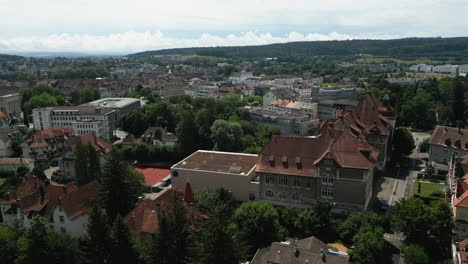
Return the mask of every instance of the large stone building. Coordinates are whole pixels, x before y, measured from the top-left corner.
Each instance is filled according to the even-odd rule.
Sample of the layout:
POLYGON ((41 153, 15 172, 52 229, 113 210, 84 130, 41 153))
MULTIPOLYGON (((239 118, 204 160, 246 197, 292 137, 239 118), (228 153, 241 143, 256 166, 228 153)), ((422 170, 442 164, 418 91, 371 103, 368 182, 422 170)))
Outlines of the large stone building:
POLYGON ((131 98, 105 98, 97 100, 81 105, 84 106, 92 106, 112 109, 116 111, 117 119, 122 116, 131 112, 136 109, 140 108, 141 107, 141 103, 139 99, 131 98))
POLYGON ((38 130, 42 130, 57 126, 69 127, 73 129, 76 134, 84 134, 91 133, 108 140, 112 139, 113 132, 116 126, 117 120, 117 115, 116 111, 110 108, 104 108, 96 106, 59 106, 33 109, 33 119, 34 127, 38 130))
POLYGON ((460 157, 453 157, 450 161, 450 167, 449 172, 447 178, 447 189, 450 195, 449 203, 452 208, 455 232, 457 236, 464 235, 463 237, 468 237, 468 154, 460 157))
POLYGON ((248 106, 244 108, 250 112, 251 121, 257 124, 262 124, 277 127, 280 131, 282 135, 297 135, 306 136, 313 135, 315 131, 319 124, 319 120, 312 118, 307 114, 297 113, 292 113, 284 111, 272 110, 265 107, 260 107, 248 106))
POLYGON ((468 153, 468 129, 464 129, 444 126, 437 126, 434 130, 432 134, 431 138, 429 142, 430 146, 429 155, 429 162, 432 163, 433 162, 446 164, 450 161, 453 156, 462 156, 468 153))
POLYGON ((273 136, 264 148, 259 154, 256 170, 260 185, 260 200, 266 200, 275 205, 306 207, 313 201, 320 200, 328 201, 334 205, 333 211, 339 212, 362 211, 367 210, 372 194, 372 187, 374 171, 379 153, 363 137, 357 136, 348 130, 337 130, 330 126, 321 131, 320 135, 312 137, 273 136))
POLYGON ((290 100, 297 100, 300 98, 300 94, 294 90, 290 88, 284 88, 280 89, 273 89, 266 93, 263 97, 263 105, 267 107, 270 103, 279 99, 290 100))
POLYGON ((331 125, 337 129, 347 129, 355 135, 357 136, 361 135, 365 138, 367 142, 380 152, 379 161, 376 165, 378 169, 383 170, 385 167, 391 151, 391 141, 395 124, 396 117, 392 107, 381 103, 371 92, 367 92, 363 99, 358 103, 356 107, 344 110, 336 119, 330 119, 323 123, 321 127, 325 127, 331 125))

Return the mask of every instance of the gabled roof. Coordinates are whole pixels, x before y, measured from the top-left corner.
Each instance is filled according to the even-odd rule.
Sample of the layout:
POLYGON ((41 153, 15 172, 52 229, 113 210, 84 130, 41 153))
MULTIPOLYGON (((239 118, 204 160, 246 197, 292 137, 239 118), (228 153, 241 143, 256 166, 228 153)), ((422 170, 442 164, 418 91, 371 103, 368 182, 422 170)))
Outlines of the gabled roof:
POLYGON ((324 158, 332 159, 341 167, 346 168, 365 169, 365 170, 373 168, 375 160, 371 160, 378 152, 374 149, 364 140, 354 135, 347 130, 338 130, 329 126, 322 129, 319 135, 315 137, 275 136, 273 136, 259 154, 256 170, 258 172, 287 174, 312 177, 317 176, 317 167, 324 158), (365 152, 373 154, 367 156, 365 152))
POLYGON ((107 154, 111 152, 112 148, 112 145, 103 139, 93 134, 89 133, 87 134, 79 135, 73 138, 70 144, 71 149, 75 149, 78 140, 81 140, 81 143, 86 146, 86 145, 91 144, 97 153, 98 153, 102 156, 107 154))
POLYGON ((73 219, 79 216, 87 213, 93 208, 95 204, 98 200, 98 185, 96 181, 92 181, 92 182, 74 189, 63 196, 60 203, 67 215, 69 219, 73 219))
POLYGON ((53 144, 66 141, 70 139, 73 135, 72 136, 73 129, 69 127, 63 127, 59 126, 57 127, 52 127, 44 130, 38 131, 29 139, 23 144, 27 144, 30 148, 45 147, 49 145, 49 144, 53 144))
MULTIPOLYGON (((126 221, 130 228, 132 234, 153 233, 157 230, 158 226, 158 210, 163 210, 172 199, 173 195, 176 195, 185 200, 185 207, 189 215, 192 209, 190 207, 193 202, 193 195, 190 195, 191 189, 189 183, 185 193, 177 189, 168 189, 162 194, 154 200, 145 199, 123 219, 126 221), (184 199, 186 197, 188 201, 184 199)), ((199 215, 196 211, 195 216, 199 215)))
POLYGON ((429 144, 443 146, 447 146, 453 148, 468 149, 468 129, 464 129, 444 126, 437 125, 432 134, 430 139, 429 144))

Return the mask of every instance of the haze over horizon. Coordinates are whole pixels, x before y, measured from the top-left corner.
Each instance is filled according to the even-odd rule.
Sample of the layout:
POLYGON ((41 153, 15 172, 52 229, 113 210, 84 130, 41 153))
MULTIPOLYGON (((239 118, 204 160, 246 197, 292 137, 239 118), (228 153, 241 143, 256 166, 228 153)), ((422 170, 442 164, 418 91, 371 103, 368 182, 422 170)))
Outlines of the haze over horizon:
POLYGON ((110 1, 72 0, 59 1, 55 0, 34 1, 30 0, 0 0, 3 16, 0 32, 0 53, 49 52, 109 53, 122 54, 170 48, 222 46, 257 45, 298 41, 362 39, 387 39, 413 37, 450 37, 467 36, 468 20, 459 19, 465 16, 468 9, 468 0, 421 0, 409 2, 402 0, 385 1, 377 0, 360 0, 356 1, 332 0, 325 2, 298 0, 284 1, 272 0, 268 1, 262 0, 217 1, 213 0, 187 1, 178 0, 162 3, 146 0, 125 1, 119 0, 110 1))

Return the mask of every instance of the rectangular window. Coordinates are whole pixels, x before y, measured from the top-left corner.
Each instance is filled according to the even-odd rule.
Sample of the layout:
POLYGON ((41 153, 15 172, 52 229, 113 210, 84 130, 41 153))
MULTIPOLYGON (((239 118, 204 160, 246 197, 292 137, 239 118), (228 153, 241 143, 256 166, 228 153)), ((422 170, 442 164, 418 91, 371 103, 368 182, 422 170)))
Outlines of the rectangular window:
POLYGON ((301 187, 301 180, 299 176, 293 176, 293 186, 296 187, 301 187))
POLYGON ((322 190, 322 198, 333 198, 333 188, 329 187, 323 187, 322 190))
POLYGON ((268 184, 274 184, 274 176, 272 175, 266 175, 265 179, 265 183, 268 184))
POLYGON ((287 176, 283 175, 280 175, 279 178, 279 184, 282 185, 286 186, 288 185, 288 181, 287 176))
POLYGON ((312 188, 311 187, 312 180, 309 178, 307 178, 306 181, 306 188, 308 189, 312 188))
POLYGON ((64 216, 59 216, 59 219, 60 223, 64 223, 65 221, 65 220, 64 216))
POLYGON ((327 175, 323 175, 322 178, 322 184, 331 185, 333 184, 334 180, 334 179, 333 175, 329 174, 325 174, 327 175))

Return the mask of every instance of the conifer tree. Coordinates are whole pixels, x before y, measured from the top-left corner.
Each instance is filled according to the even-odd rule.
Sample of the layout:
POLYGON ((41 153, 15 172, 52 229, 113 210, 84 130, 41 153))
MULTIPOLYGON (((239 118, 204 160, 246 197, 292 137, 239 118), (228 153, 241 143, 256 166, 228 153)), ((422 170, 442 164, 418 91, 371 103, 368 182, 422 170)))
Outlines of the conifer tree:
POLYGON ((85 238, 83 247, 84 263, 94 264, 107 263, 109 262, 111 249, 110 230, 104 215, 102 209, 98 207, 96 207, 91 210, 88 223, 87 230, 87 235, 85 238))
POLYGON ((81 141, 81 139, 79 139, 75 145, 74 153, 75 159, 75 175, 77 183, 80 186, 90 182, 90 178, 88 174, 88 151, 81 141))
POLYGON ((88 159, 87 165, 87 169, 88 175, 90 175, 91 180, 99 179, 101 174, 100 157, 98 152, 96 151, 91 143, 88 143, 87 148, 87 155, 88 153, 87 161, 88 159))
POLYGON ((125 223, 119 214, 116 219, 112 228, 111 237, 113 245, 112 246, 110 258, 110 263, 115 264, 120 264, 138 263, 138 254, 132 239, 130 231, 126 223, 125 223))
POLYGON ((102 172, 100 183, 100 201, 102 206, 105 210, 111 222, 113 221, 117 215, 126 215, 134 206, 142 192, 141 178, 139 178, 139 174, 135 173, 131 168, 122 161, 118 150, 113 149, 106 159, 102 172))
POLYGON ((159 224, 153 240, 153 248, 152 253, 155 263, 160 264, 180 264, 187 263, 188 259, 190 242, 189 239, 191 221, 187 213, 187 209, 184 207, 183 200, 179 197, 175 193, 167 206, 158 210, 158 222, 159 224))

